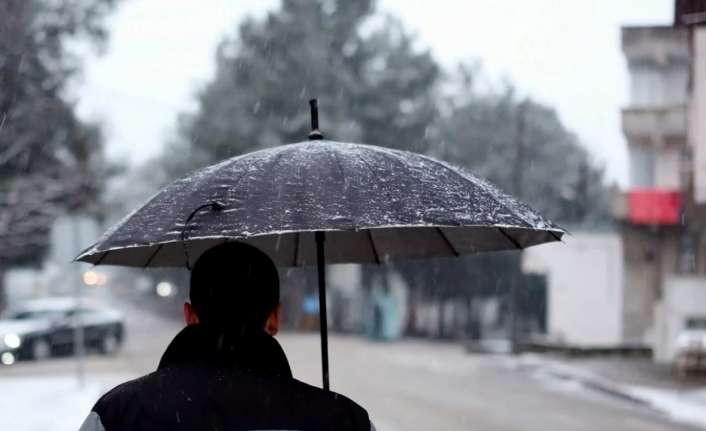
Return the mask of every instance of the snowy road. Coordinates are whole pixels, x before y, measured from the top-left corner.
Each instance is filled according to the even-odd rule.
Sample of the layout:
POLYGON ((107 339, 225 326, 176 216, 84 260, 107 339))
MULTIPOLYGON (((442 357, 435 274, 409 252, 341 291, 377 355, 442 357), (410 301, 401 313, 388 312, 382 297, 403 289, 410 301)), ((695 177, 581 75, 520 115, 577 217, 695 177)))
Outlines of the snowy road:
MULTIPOLYGON (((333 335, 330 341, 332 389, 351 397, 367 408, 380 431, 443 430, 615 430, 638 431, 687 430, 697 429, 675 423, 647 409, 588 390, 573 382, 553 379, 537 371, 532 365, 497 356, 467 355, 457 344, 408 341, 384 344, 366 341, 358 337, 333 335)), ((0 369, 0 420, 15 430, 73 429, 88 410, 97 395, 124 379, 151 371, 156 365, 163 350, 180 326, 177 322, 151 316, 129 309, 126 313, 130 319, 127 345, 114 359, 91 356, 87 362, 87 382, 81 392, 72 377, 76 366, 70 359, 57 359, 41 363, 22 363, 0 369), (35 407, 38 402, 48 403, 49 408, 35 407)), ((320 384, 319 346, 317 334, 288 334, 278 337, 289 357, 295 376, 313 384, 320 384)))

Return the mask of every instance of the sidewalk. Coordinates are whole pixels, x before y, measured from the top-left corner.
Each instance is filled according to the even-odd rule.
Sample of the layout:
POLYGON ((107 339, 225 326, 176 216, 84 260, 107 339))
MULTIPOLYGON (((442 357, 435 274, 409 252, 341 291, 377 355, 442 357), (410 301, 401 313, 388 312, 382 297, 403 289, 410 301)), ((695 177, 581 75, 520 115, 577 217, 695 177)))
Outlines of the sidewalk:
POLYGON ((609 357, 598 358, 575 359, 564 361, 568 364, 576 366, 613 381, 631 385, 644 386, 680 391, 686 391, 696 389, 706 389, 706 375, 691 375, 687 378, 681 379, 677 378, 673 375, 669 364, 655 364, 651 358, 609 357))
POLYGON ((669 366, 656 364, 645 358, 610 358, 569 359, 529 354, 517 358, 517 366, 532 366, 556 378, 574 381, 585 387, 647 407, 667 415, 676 420, 706 429, 706 378, 702 376, 686 379, 677 379, 671 375, 669 366))

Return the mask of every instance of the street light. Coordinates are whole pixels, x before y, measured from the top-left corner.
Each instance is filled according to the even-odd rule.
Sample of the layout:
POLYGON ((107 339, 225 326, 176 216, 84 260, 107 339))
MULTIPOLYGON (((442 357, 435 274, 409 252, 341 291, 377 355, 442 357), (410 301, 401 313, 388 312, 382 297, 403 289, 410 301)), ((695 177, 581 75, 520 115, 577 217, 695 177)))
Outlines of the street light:
POLYGON ((107 275, 103 273, 98 272, 91 270, 84 272, 82 278, 85 285, 90 286, 100 286, 104 285, 107 281, 107 275))
POLYGON ((85 285, 89 286, 93 286, 98 284, 99 278, 99 274, 94 271, 90 270, 83 273, 83 281, 85 285))
POLYGON ((156 286, 156 292, 158 296, 163 297, 169 297, 173 295, 174 293, 174 288, 172 284, 166 281, 161 281, 163 282, 159 282, 156 286))

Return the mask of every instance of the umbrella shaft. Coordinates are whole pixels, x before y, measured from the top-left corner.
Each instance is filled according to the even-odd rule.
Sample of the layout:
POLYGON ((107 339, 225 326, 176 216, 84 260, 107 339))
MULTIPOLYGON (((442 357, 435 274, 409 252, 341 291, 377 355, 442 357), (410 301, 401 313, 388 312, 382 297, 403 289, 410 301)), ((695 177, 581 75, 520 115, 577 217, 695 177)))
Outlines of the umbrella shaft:
POLYGON ((315 236, 317 251, 317 264, 318 278, 319 300, 320 327, 321 341, 322 378, 324 390, 329 391, 329 372, 328 349, 327 315, 326 298, 326 281, 324 245, 325 237, 324 232, 316 232, 315 236))

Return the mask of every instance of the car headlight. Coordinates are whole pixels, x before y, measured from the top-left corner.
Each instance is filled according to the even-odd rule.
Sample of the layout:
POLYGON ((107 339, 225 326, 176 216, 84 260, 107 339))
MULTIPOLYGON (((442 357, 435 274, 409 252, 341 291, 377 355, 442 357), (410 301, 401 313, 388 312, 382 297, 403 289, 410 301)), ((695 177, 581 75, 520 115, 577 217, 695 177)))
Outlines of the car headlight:
POLYGON ((4 365, 10 365, 14 364, 16 359, 14 354, 9 352, 5 352, 0 355, 0 362, 4 365))
POLYGON ((12 349, 15 349, 21 346, 22 341, 19 335, 12 333, 8 334, 7 334, 3 337, 3 341, 6 346, 12 349))

